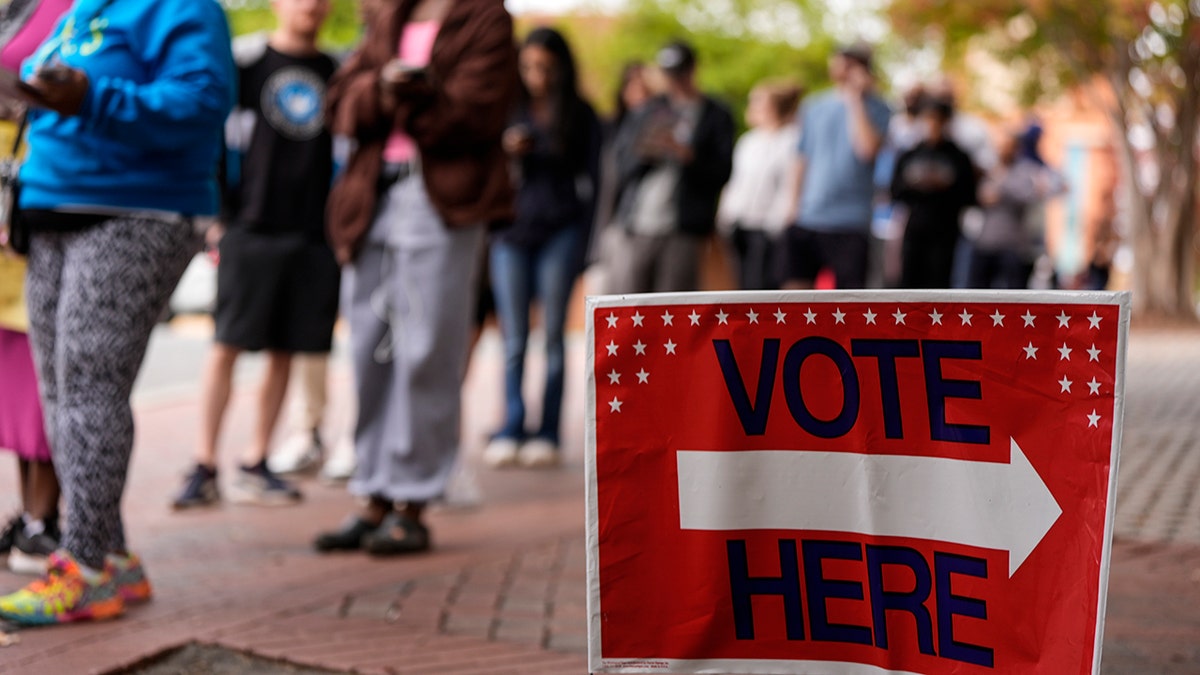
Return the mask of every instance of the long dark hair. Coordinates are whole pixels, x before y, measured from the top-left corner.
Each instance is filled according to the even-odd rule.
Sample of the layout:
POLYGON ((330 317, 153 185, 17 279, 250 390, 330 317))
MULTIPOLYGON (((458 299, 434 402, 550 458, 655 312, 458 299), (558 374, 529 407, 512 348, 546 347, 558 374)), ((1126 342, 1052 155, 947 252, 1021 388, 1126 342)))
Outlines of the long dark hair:
MULTIPOLYGON (((577 168, 582 168, 587 161, 589 141, 588 114, 589 107, 580 94, 578 88, 578 74, 574 58, 568 43, 561 33, 551 27, 539 27, 529 33, 522 44, 522 48, 537 47, 544 49, 554 57, 556 68, 556 77, 551 80, 548 96, 551 104, 551 136, 553 148, 567 158, 569 162, 577 168)), ((527 89, 522 85, 522 104, 528 111, 532 98, 527 89)))

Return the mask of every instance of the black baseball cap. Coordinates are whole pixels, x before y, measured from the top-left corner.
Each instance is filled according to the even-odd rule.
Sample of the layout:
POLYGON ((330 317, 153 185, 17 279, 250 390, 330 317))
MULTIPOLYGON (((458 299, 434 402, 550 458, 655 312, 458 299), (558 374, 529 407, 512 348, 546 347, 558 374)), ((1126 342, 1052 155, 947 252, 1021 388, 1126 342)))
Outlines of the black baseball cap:
POLYGON ((669 75, 679 75, 693 71, 696 65, 696 55, 694 49, 684 41, 677 41, 669 44, 661 49, 656 56, 656 65, 669 75))

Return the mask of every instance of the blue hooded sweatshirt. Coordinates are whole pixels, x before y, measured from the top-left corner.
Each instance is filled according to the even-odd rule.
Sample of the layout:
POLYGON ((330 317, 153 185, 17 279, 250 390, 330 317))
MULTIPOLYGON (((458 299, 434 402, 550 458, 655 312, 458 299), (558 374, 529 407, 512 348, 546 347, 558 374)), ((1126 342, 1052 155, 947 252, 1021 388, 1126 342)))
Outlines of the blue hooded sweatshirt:
POLYGON ((29 153, 21 172, 20 208, 76 211, 151 210, 175 212, 190 216, 215 214, 218 206, 217 175, 223 125, 235 99, 236 76, 226 15, 216 0, 77 0, 45 43, 23 64, 22 77, 30 80, 39 64, 61 62, 85 72, 91 83, 79 115, 67 117, 43 109, 31 113, 28 138, 29 153))

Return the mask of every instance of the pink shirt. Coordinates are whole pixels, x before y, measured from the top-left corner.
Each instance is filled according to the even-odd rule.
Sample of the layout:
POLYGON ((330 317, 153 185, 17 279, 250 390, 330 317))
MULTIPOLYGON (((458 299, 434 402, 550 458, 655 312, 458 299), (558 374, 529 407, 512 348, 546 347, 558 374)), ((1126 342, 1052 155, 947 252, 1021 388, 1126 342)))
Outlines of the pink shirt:
MULTIPOLYGON (((432 20, 422 22, 412 22, 405 25, 398 47, 398 58, 406 64, 419 67, 425 67, 429 64, 433 45, 440 29, 440 23, 432 20)), ((402 163, 409 162, 417 158, 417 149, 413 140, 402 131, 396 130, 391 135, 385 147, 383 158, 386 163, 402 163)))
POLYGON ((19 72, 22 61, 31 56, 48 36, 55 25, 72 4, 72 0, 41 0, 25 24, 0 51, 0 67, 13 72, 19 72))

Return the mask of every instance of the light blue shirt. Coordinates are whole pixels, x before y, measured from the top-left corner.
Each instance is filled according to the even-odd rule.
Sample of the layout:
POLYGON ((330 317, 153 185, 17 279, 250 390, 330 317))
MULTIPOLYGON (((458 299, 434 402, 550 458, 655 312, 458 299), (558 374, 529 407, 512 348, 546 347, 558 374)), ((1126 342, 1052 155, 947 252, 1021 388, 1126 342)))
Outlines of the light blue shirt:
MULTIPOLYGON (((799 224, 811 230, 835 232, 869 232, 872 217, 874 190, 874 160, 864 163, 855 153, 852 145, 849 111, 840 94, 834 90, 818 96, 805 105, 801 113, 801 136, 797 152, 805 159, 806 167, 799 207, 799 224)), ((870 125, 884 138, 890 122, 891 111, 881 99, 869 93, 864 101, 870 125)))

